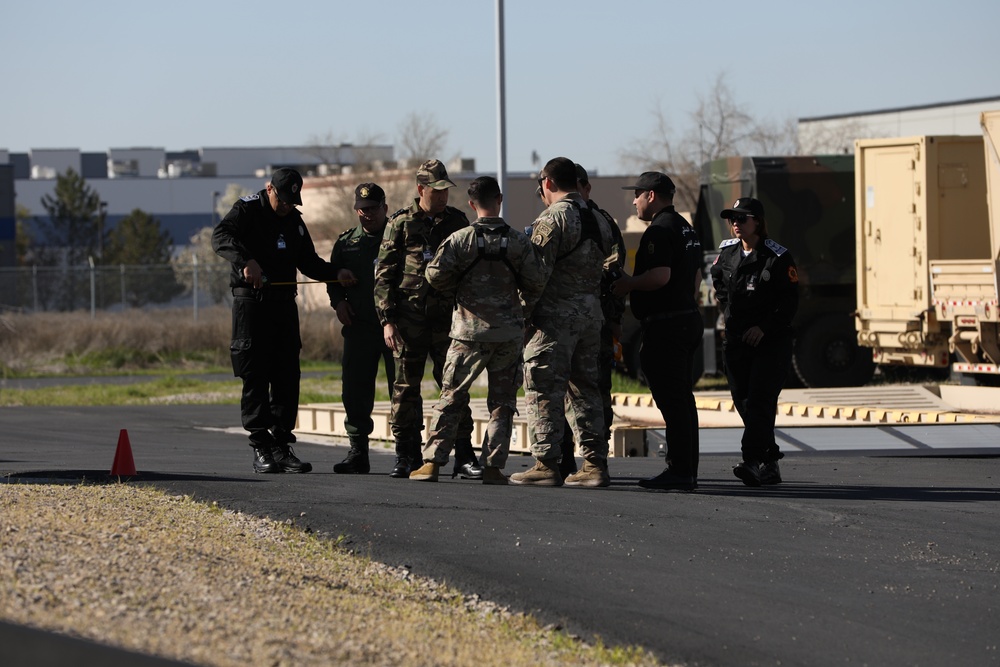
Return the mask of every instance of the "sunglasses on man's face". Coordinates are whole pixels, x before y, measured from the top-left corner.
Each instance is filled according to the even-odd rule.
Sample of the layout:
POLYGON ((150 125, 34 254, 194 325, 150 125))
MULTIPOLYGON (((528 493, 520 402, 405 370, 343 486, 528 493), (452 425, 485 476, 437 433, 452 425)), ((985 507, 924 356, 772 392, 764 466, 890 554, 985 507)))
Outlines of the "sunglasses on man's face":
POLYGON ((748 218, 752 218, 755 217, 751 215, 741 214, 741 215, 733 216, 729 219, 731 225, 739 224, 745 224, 748 218))

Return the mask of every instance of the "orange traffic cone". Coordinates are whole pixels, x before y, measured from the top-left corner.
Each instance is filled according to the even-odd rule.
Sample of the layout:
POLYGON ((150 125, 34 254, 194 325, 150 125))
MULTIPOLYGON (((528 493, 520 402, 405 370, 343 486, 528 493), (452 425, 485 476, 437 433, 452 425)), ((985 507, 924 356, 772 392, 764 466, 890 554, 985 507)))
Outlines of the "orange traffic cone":
POLYGON ((110 474, 116 476, 137 476, 129 439, 126 429, 121 429, 114 459, 111 469, 110 474))

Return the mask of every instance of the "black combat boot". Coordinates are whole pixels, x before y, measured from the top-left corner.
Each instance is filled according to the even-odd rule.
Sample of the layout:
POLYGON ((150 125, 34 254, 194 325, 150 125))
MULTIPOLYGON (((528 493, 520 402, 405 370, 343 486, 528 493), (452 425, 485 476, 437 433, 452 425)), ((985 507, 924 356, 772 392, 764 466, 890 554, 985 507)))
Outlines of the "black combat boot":
MULTIPOLYGON (((413 457, 413 447, 412 443, 397 438, 395 445, 396 460, 393 468, 389 476, 392 478, 408 478, 411 471, 422 466, 422 459, 417 463, 413 457)), ((421 459, 418 454, 417 459, 421 459)))
POLYGON ((369 451, 369 444, 367 439, 352 440, 350 449, 345 459, 341 462, 333 466, 333 472, 340 474, 366 474, 370 472, 369 451))
POLYGON ((561 448, 562 454, 559 464, 559 471, 564 480, 571 475, 577 472, 578 468, 575 459, 575 442, 573 437, 573 433, 567 421, 564 426, 564 435, 561 448))
POLYGON ((452 478, 459 476, 464 479, 478 480, 482 480, 483 476, 483 469, 479 464, 472 447, 471 440, 462 440, 456 441, 455 448, 455 463, 452 474, 452 478))
POLYGON ((272 456, 275 464, 279 467, 281 472, 292 473, 306 473, 312 471, 312 464, 302 461, 296 457, 290 445, 285 444, 283 445, 276 445, 272 452, 272 456))
POLYGON ((269 473, 278 473, 283 472, 274 459, 272 452, 272 447, 268 446, 253 446, 254 455, 253 468, 256 473, 266 474, 269 473))

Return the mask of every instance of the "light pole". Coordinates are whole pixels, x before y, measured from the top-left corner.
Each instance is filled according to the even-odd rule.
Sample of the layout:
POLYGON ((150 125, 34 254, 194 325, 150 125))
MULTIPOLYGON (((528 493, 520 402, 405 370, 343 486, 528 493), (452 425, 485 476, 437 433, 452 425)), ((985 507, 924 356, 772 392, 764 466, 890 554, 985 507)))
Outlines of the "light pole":
POLYGON ((496 72, 497 82, 497 178, 501 192, 506 192, 506 125, 505 102, 505 63, 504 40, 504 15, 503 0, 496 0, 496 48, 497 68, 496 72))
POLYGON ((97 231, 97 256, 99 261, 103 259, 103 245, 104 229, 107 213, 107 209, 108 203, 105 201, 99 201, 99 211, 97 231))

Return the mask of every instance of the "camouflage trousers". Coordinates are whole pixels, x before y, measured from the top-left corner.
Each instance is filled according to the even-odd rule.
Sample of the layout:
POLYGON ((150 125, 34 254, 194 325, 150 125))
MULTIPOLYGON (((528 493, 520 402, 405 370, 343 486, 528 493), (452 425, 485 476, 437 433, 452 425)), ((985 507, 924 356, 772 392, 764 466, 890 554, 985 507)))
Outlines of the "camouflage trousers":
MULTIPOLYGON (((444 326, 433 326, 427 318, 401 316, 397 326, 404 343, 401 349, 394 355, 396 364, 390 414, 390 425, 392 433, 397 442, 410 443, 422 443, 421 432, 424 426, 423 404, 421 388, 428 356, 432 363, 432 375, 438 386, 442 386, 443 369, 451 340, 449 336, 450 321, 444 322, 444 326)), ((473 425, 470 409, 467 404, 461 412, 456 436, 457 440, 471 440, 473 425)))
POLYGON ((487 404, 490 416, 482 447, 482 462, 489 467, 503 468, 509 455, 513 418, 516 413, 516 394, 523 380, 521 358, 523 344, 521 339, 502 342, 488 342, 452 340, 444 366, 443 385, 439 401, 435 406, 427 443, 423 450, 423 459, 445 465, 455 442, 462 416, 469 408, 469 391, 472 384, 485 370, 488 374, 488 393, 487 404))
POLYGON ((525 348, 524 355, 525 390, 529 437, 533 456, 538 459, 560 458, 565 424, 569 425, 583 457, 588 460, 605 460, 608 455, 609 445, 604 433, 603 403, 599 386, 598 358, 600 345, 600 323, 583 319, 566 319, 555 321, 540 321, 525 348))

